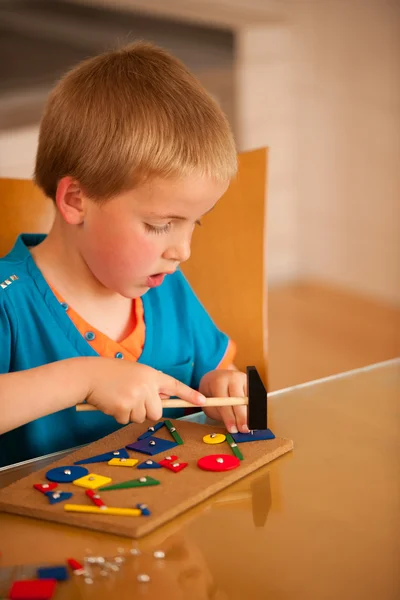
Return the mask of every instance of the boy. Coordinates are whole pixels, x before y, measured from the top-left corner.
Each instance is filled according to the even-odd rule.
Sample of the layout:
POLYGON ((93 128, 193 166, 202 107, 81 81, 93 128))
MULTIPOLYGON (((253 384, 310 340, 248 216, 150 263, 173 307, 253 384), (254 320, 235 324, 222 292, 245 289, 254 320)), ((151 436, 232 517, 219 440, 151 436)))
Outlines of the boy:
MULTIPOLYGON (((0 371, 0 464, 7 464, 93 441, 132 421, 157 420, 162 416, 161 398, 173 395, 200 406, 206 396, 245 396, 246 377, 233 366, 234 344, 215 327, 179 269, 179 264, 189 258, 192 232, 201 217, 212 209, 227 188, 236 171, 236 152, 229 126, 218 106, 180 62, 151 44, 139 43, 89 59, 76 67, 59 82, 48 99, 41 124, 35 171, 36 182, 56 206, 56 216, 49 236, 21 235, 9 255, 0 260, 0 371), (74 406, 85 399, 100 410, 96 413, 77 413, 74 406)), ((206 408, 207 415, 222 420, 230 431, 247 431, 245 407, 206 408)))

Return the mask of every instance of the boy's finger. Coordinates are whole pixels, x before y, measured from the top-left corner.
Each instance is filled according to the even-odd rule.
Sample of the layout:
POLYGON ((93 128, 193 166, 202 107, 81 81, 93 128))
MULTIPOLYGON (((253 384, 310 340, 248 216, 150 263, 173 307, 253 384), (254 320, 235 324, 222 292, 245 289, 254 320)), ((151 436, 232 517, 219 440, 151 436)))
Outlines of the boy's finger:
MULTIPOLYGON (((233 410, 238 430, 242 433, 249 433, 249 429, 247 423, 247 406, 234 406, 233 410)), ((229 384, 229 395, 233 397, 238 396, 244 395, 244 389, 243 382, 239 381, 231 381, 229 384)))
POLYGON ((149 395, 146 401, 146 414, 148 419, 154 421, 158 421, 162 416, 162 410, 163 410, 160 396, 155 389, 155 391, 149 395))
POLYGON ((219 408, 220 417, 223 421, 227 430, 232 434, 238 433, 238 428, 237 428, 235 415, 232 407, 228 406, 219 408))
MULTIPOLYGON (((238 431, 236 424, 236 421, 232 406, 219 407, 220 417, 223 421, 227 430, 231 433, 237 433, 238 431)), ((212 392, 215 397, 229 397, 229 377, 220 377, 214 384, 212 392)))
POLYGON ((247 412, 247 406, 235 406, 233 408, 235 416, 238 429, 241 433, 249 433, 250 430, 249 430, 247 422, 248 421, 247 412))
POLYGON ((165 374, 160 374, 160 378, 159 393, 180 398, 195 405, 204 405, 206 400, 204 396, 197 391, 193 389, 174 378, 165 374))

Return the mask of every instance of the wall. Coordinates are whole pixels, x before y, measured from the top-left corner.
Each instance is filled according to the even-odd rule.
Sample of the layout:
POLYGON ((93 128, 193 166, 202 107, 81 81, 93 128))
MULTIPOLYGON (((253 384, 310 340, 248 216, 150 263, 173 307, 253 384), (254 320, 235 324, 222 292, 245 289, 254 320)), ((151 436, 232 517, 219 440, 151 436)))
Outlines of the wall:
POLYGON ((299 247, 301 254, 300 272, 303 276, 326 280, 387 301, 400 303, 400 2, 377 1, 373 2, 327 2, 324 7, 317 3, 305 2, 303 11, 299 12, 296 39, 299 48, 297 66, 296 87, 299 91, 298 116, 299 147, 298 206, 299 247))
POLYGON ((400 2, 379 0, 323 1, 301 0, 297 3, 287 3, 280 23, 246 28, 239 32, 238 100, 237 107, 240 145, 244 150, 266 144, 271 147, 270 155, 268 268, 270 284, 293 278, 323 280, 390 303, 400 303, 400 2))

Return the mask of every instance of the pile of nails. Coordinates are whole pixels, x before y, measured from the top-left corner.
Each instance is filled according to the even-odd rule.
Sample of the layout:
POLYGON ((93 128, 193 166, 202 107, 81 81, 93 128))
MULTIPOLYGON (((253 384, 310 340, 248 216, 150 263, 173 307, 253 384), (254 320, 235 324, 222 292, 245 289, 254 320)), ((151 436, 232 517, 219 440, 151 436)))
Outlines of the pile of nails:
MULTIPOLYGON (((137 557, 141 555, 140 549, 133 544, 130 549, 121 548, 117 548, 117 554, 110 558, 93 555, 91 550, 86 549, 86 555, 83 562, 83 568, 78 570, 74 571, 75 575, 82 576, 86 584, 93 584, 95 580, 101 577, 107 577, 118 572, 126 561, 132 557, 137 557)), ((145 573, 141 573, 136 576, 139 583, 148 583, 151 579, 149 575, 145 573)), ((165 558, 165 552, 162 550, 155 550, 152 554, 157 561, 165 558)))

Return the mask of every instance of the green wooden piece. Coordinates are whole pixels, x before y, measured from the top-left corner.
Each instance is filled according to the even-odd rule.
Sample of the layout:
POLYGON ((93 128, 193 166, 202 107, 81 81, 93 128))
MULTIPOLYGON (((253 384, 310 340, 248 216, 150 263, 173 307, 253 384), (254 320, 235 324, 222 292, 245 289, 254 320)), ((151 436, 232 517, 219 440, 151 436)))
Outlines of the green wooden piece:
POLYGON ((99 491, 106 491, 131 488, 152 486, 160 484, 160 481, 148 476, 144 476, 140 478, 132 480, 125 481, 120 483, 107 486, 99 488, 99 491))
POLYGON ((169 420, 165 420, 164 422, 168 430, 177 444, 181 445, 184 444, 184 443, 182 439, 178 433, 175 428, 169 420))
POLYGON ((228 443, 233 453, 239 460, 243 460, 244 458, 241 452, 236 443, 232 437, 231 434, 227 433, 226 436, 226 440, 228 443))

